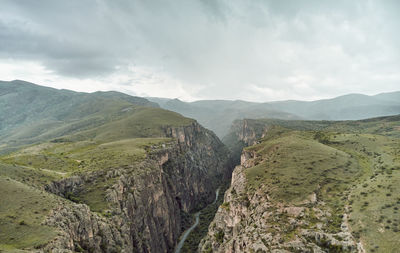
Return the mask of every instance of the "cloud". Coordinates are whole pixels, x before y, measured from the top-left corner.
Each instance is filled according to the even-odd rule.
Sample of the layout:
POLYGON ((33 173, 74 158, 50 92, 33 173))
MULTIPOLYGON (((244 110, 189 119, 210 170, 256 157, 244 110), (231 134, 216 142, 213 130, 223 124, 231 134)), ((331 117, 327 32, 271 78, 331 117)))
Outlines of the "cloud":
MULTIPOLYGON (((242 0, 190 1, 129 1, 83 0, 63 1, 41 0, 37 1, 5 0, 0 11, 0 64, 12 61, 34 65, 41 69, 35 79, 47 85, 59 87, 62 82, 73 89, 95 90, 100 89, 115 89, 140 95, 153 96, 179 97, 186 100, 201 99, 246 99, 256 101, 266 101, 282 99, 312 99, 330 97, 351 92, 371 94, 399 89, 400 53, 399 49, 400 37, 397 31, 400 25, 398 1, 293 1, 246 1, 242 0)), ((25 79, 33 75, 28 71, 24 72, 21 66, 20 71, 12 71, 14 78, 25 79)))

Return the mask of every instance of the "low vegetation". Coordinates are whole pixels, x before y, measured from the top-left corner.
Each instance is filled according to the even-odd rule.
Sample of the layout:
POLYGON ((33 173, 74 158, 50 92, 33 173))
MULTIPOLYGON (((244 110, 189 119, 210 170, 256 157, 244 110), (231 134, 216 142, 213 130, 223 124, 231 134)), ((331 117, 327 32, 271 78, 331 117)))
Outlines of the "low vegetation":
POLYGON ((0 250, 9 251, 20 249, 40 247, 53 238, 56 234, 53 228, 43 225, 42 223, 48 214, 59 202, 56 197, 44 192, 26 185, 17 181, 1 176, 0 179, 0 239, 0 250))

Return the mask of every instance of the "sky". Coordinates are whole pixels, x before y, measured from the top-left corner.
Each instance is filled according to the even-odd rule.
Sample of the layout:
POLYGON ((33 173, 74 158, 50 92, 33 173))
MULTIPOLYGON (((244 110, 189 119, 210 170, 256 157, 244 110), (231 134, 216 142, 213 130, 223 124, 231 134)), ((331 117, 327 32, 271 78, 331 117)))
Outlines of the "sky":
POLYGON ((28 1, 20 0, 1 0, 0 17, 0 80, 23 80, 46 86, 90 92, 100 90, 117 90, 131 95, 176 98, 187 101, 206 99, 238 99, 261 102, 294 99, 299 100, 312 100, 333 97, 350 93, 374 94, 400 90, 400 1, 392 0, 274 0, 254 1, 242 0, 72 0, 65 1, 43 0, 28 1))

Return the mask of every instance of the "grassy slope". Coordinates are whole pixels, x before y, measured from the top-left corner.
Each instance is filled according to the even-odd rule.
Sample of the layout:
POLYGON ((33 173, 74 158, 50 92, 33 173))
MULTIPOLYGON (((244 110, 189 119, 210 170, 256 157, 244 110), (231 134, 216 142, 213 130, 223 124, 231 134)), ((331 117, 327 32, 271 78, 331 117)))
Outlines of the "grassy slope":
POLYGON ((333 215, 329 225, 330 232, 337 232, 341 222, 341 215, 345 212, 345 208, 349 208, 351 229, 356 237, 360 237, 368 252, 394 252, 400 245, 398 211, 400 204, 398 185, 400 178, 400 121, 398 116, 370 120, 353 122, 291 122, 264 120, 265 124, 282 126, 270 127, 270 132, 259 144, 246 149, 256 152, 260 163, 246 171, 248 182, 247 188, 252 191, 262 186, 267 186, 270 195, 274 201, 300 204, 313 192, 317 192, 318 198, 324 201, 333 215))
POLYGON ((56 232, 51 228, 40 224, 42 223, 49 212, 57 203, 56 197, 36 189, 14 180, 8 178, 0 177, 0 227, 0 250, 9 251, 40 246, 53 238, 56 232))
POLYGON ((349 154, 320 143, 312 139, 312 135, 299 132, 290 132, 276 138, 249 148, 249 150, 256 150, 258 156, 262 157, 264 161, 258 165, 246 171, 251 188, 256 189, 262 184, 266 183, 271 185, 271 195, 275 198, 290 201, 301 201, 312 193, 318 191, 320 185, 324 186, 321 192, 325 192, 327 188, 333 188, 339 190, 342 182, 347 183, 352 181, 359 173, 359 169, 355 164, 355 160, 349 154))
POLYGON ((400 192, 398 186, 400 182, 400 141, 398 138, 388 137, 375 134, 345 134, 337 137, 341 149, 353 154, 358 159, 359 163, 364 169, 365 173, 355 185, 351 189, 349 195, 349 204, 351 212, 350 219, 350 224, 356 236, 360 236, 365 247, 371 252, 396 252, 400 244, 398 212, 400 205, 400 192))
POLYGON ((96 128, 80 132, 72 137, 72 140, 78 139, 79 140, 88 138, 103 142, 104 141, 111 141, 129 138, 159 137, 164 135, 163 129, 168 126, 176 127, 179 126, 185 126, 195 122, 191 119, 183 117, 177 113, 157 108, 137 107, 131 110, 128 115, 113 120, 108 123, 96 128))

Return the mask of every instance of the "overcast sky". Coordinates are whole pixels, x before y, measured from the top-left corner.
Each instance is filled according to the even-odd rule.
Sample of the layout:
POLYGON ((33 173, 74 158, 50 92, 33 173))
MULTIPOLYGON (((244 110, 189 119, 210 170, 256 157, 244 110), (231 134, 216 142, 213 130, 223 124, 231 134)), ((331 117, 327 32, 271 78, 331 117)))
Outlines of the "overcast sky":
POLYGON ((0 15, 0 80, 20 79, 51 87, 71 89, 80 91, 117 90, 134 95, 178 98, 188 101, 203 99, 240 99, 254 101, 267 101, 293 99, 308 100, 332 97, 349 93, 372 94, 400 90, 400 1, 392 0, 345 0, 341 1, 301 0, 283 1, 213 0, 141 0, 71 0, 65 1, 43 0, 28 1, 18 0, 1 0, 0 15))

